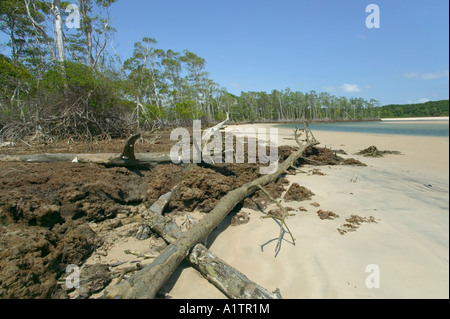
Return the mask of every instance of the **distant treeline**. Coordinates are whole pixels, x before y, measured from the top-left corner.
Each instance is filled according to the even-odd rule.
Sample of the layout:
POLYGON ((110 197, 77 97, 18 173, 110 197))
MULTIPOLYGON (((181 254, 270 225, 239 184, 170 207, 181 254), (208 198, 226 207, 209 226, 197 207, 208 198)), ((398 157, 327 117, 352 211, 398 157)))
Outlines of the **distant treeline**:
POLYGON ((134 44, 134 50, 130 56, 122 57, 118 55, 111 40, 115 31, 108 10, 117 0, 78 0, 81 22, 80 28, 71 28, 59 22, 70 20, 67 1, 45 0, 22 1, 12 0, 0 0, 0 31, 8 36, 0 46, 0 52, 10 49, 0 56, 0 140, 13 140, 29 136, 38 136, 50 139, 65 138, 123 137, 142 129, 180 125, 199 118, 205 125, 225 119, 228 112, 233 122, 324 121, 351 121, 375 119, 386 117, 440 116, 449 114, 449 101, 426 102, 422 104, 381 106, 378 100, 359 97, 336 96, 326 92, 300 92, 287 89, 268 92, 242 92, 238 95, 230 93, 210 78, 210 74, 206 70, 206 60, 189 50, 177 51, 159 48, 155 39, 146 36, 134 44))
POLYGON ((380 117, 384 118, 407 117, 428 117, 449 116, 449 100, 441 100, 437 101, 431 101, 423 103, 411 104, 404 104, 400 105, 396 104, 391 104, 382 106, 379 113, 380 117))

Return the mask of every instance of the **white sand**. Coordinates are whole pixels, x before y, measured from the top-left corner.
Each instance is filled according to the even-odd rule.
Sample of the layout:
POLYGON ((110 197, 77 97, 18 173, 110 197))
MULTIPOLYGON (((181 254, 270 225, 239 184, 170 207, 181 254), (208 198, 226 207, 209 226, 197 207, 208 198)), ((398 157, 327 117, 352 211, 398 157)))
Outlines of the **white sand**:
MULTIPOLYGON (((449 298, 449 138, 419 137, 314 131, 316 138, 324 146, 334 149, 344 149, 349 155, 343 157, 354 157, 366 163, 368 167, 338 166, 324 166, 320 167, 325 176, 302 173, 287 177, 291 183, 296 182, 312 190, 315 194, 310 201, 286 202, 286 206, 307 208, 307 212, 298 212, 288 219, 288 224, 296 239, 296 245, 291 244, 287 233, 275 258, 274 253, 279 227, 273 219, 260 219, 261 212, 248 210, 251 214, 251 220, 247 225, 229 226, 229 216, 219 227, 210 248, 220 257, 262 286, 270 290, 279 288, 284 298, 449 298), (336 229, 346 223, 345 219, 354 214, 364 217, 374 216, 379 223, 364 223, 356 231, 340 235, 336 229), (399 150, 404 155, 387 155, 382 158, 365 158, 351 154, 374 144, 381 150, 399 150), (380 288, 367 288, 366 277, 376 275, 372 270, 366 272, 367 265, 378 265, 380 288), (316 213, 318 209, 329 210, 341 216, 333 220, 320 220, 316 213), (311 207, 311 202, 321 203, 319 208, 311 207)), ((167 289, 173 298, 224 298, 223 294, 214 288, 192 268, 185 267, 179 269, 167 289)), ((292 131, 279 129, 279 144, 293 144, 292 131)), ((314 166, 306 166, 301 169, 307 173, 314 166)))

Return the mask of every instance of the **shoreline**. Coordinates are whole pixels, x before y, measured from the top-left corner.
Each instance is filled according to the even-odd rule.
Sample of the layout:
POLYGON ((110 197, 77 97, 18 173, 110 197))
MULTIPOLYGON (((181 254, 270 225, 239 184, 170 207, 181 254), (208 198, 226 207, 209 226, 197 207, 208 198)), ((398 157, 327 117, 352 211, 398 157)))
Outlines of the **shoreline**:
POLYGON ((332 120, 328 119, 308 120, 298 119, 265 121, 263 120, 259 121, 247 122, 230 122, 229 125, 264 125, 268 124, 272 125, 281 124, 302 124, 305 122, 309 124, 332 123, 341 123, 364 122, 369 122, 392 121, 448 121, 450 117, 446 116, 439 116, 435 117, 416 117, 382 118, 356 119, 348 119, 332 120))
POLYGON ((448 115, 447 117, 419 117, 401 118, 381 118, 381 121, 448 121, 449 119, 448 115))
MULTIPOLYGON (((295 246, 286 235, 275 258, 274 251, 279 230, 277 223, 270 219, 261 219, 262 212, 243 208, 250 216, 250 223, 238 226, 229 226, 231 216, 227 217, 212 235, 212 241, 207 244, 218 256, 242 272, 252 280, 269 290, 279 288, 284 298, 449 298, 449 292, 449 219, 448 138, 405 136, 315 131, 314 135, 322 147, 345 150, 349 154, 341 156, 355 158, 369 165, 365 167, 347 166, 302 166, 297 174, 286 176, 290 184, 296 183, 309 189, 315 194, 310 201, 294 202, 281 201, 284 206, 294 208, 295 216, 289 217, 287 222, 296 240, 295 246), (353 214, 366 218, 373 216, 377 223, 364 223, 355 231, 342 235, 337 231, 353 214), (368 158, 352 154, 371 145, 375 145, 381 150, 399 150, 403 155, 387 155, 381 158, 368 158), (365 284, 370 273, 366 271, 371 264, 379 267, 380 288, 370 288, 365 284), (340 216, 332 220, 321 220, 316 213, 320 209, 336 213, 340 216), (319 168, 324 175, 314 175, 310 173, 313 168, 319 168), (311 206, 311 202, 319 202, 320 208, 311 206), (307 211, 298 211, 300 206, 305 207, 307 211)), ((174 298, 224 298, 223 294, 212 286, 193 269, 185 266, 181 268, 169 293, 174 298)), ((295 145, 291 129, 279 129, 279 145, 295 145)), ((274 209, 276 205, 270 205, 266 210, 274 209)), ((257 127, 271 127, 269 123, 257 127)))
MULTIPOLYGON (((449 121, 442 118, 435 118, 431 120, 428 118, 415 118, 413 119, 385 119, 378 121, 375 129, 364 130, 364 122, 359 122, 354 131, 350 125, 348 129, 338 129, 336 125, 348 123, 357 123, 356 121, 352 122, 337 122, 309 123, 313 132, 327 132, 331 134, 347 133, 352 134, 364 134, 382 136, 396 136, 397 138, 408 137, 426 137, 449 138, 448 130, 443 129, 443 124, 448 126, 449 121), (425 124, 439 124, 443 131, 437 131, 432 134, 424 134, 420 128, 425 124), (410 130, 399 130, 395 129, 397 126, 405 128, 404 124, 410 130), (412 128, 417 125, 420 130, 414 131, 412 128), (331 130, 327 125, 331 124, 331 130), (317 123, 317 127, 313 125, 317 123), (395 128, 393 130, 391 125, 395 128)), ((294 130, 296 127, 303 128, 304 123, 255 123, 253 124, 231 124, 228 126, 239 128, 255 127, 266 128, 273 127, 281 130, 285 129, 294 130)), ((374 123, 372 121, 367 123, 374 123)), ((370 124, 368 127, 371 128, 370 124)))

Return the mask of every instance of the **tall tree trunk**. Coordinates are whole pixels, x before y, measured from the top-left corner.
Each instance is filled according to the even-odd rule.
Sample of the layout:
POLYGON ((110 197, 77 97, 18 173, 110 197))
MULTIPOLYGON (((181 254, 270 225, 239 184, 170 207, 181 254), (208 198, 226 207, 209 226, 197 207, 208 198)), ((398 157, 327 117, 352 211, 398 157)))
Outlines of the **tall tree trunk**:
POLYGON ((86 37, 86 41, 88 53, 88 58, 89 66, 92 68, 94 64, 94 60, 92 52, 93 51, 92 36, 92 28, 91 26, 89 30, 85 31, 86 37))
POLYGON ((283 120, 284 118, 283 108, 281 96, 281 92, 280 94, 279 92, 278 97, 280 109, 280 119, 283 120))
POLYGON ((64 45, 63 28, 63 24, 61 14, 60 4, 60 0, 53 0, 52 5, 52 9, 55 19, 55 28, 57 45, 59 61, 64 63, 65 59, 65 49, 64 45))
POLYGON ((91 68, 94 66, 93 49, 93 35, 92 18, 90 17, 90 13, 92 9, 91 0, 80 0, 80 12, 82 24, 82 29, 84 33, 85 37, 85 41, 87 52, 88 64, 91 68))
POLYGON ((30 1, 32 0, 24 0, 25 8, 26 8, 27 14, 33 26, 39 35, 36 36, 36 41, 41 35, 44 40, 51 54, 54 61, 58 61, 55 53, 52 47, 51 40, 48 36, 45 30, 33 17, 30 10, 30 1))

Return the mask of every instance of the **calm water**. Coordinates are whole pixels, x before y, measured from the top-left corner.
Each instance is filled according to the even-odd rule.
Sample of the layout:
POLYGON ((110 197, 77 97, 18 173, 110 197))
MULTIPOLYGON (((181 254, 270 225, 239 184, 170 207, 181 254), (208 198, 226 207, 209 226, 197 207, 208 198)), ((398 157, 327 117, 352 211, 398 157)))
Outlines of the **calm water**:
MULTIPOLYGON (((426 136, 432 136, 449 137, 449 120, 401 120, 395 121, 356 122, 336 123, 329 123, 311 124, 309 125, 312 130, 319 130, 345 132, 370 133, 381 134, 415 135, 426 136)), ((296 129, 294 128, 304 126, 301 124, 280 124, 279 127, 296 129)))

